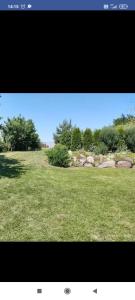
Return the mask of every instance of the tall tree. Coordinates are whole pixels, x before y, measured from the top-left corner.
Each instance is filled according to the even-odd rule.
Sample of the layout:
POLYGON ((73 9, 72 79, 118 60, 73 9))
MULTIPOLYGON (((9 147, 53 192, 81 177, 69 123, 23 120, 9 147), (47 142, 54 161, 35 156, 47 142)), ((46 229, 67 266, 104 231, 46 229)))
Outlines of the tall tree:
POLYGON ((83 135, 83 146, 85 151, 89 151, 90 150, 90 146, 92 143, 92 133, 91 129, 87 128, 86 128, 83 135))
POLYGON ((35 126, 32 120, 26 120, 23 117, 19 116, 20 117, 15 117, 11 119, 9 117, 7 120, 4 124, 3 128, 2 129, 3 138, 5 142, 8 146, 9 150, 17 151, 21 151, 34 150, 40 148, 40 140, 38 134, 37 134, 35 126))
POLYGON ((82 138, 80 129, 75 127, 72 132, 71 148, 72 151, 74 151, 78 150, 82 148, 82 138))
POLYGON ((56 129, 56 133, 53 135, 55 144, 58 144, 59 143, 63 145, 67 146, 68 150, 69 149, 71 148, 71 141, 72 127, 71 119, 69 122, 66 120, 64 120, 56 129))
POLYGON ((132 123, 131 122, 135 123, 135 115, 128 114, 126 115, 122 114, 121 117, 114 119, 113 122, 114 126, 120 125, 124 125, 128 123, 132 123))

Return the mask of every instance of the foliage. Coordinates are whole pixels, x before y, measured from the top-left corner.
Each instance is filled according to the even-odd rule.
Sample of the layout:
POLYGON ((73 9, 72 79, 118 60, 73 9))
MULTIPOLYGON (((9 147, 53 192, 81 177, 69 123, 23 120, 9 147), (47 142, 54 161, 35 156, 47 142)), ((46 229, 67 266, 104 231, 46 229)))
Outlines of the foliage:
POLYGON ((70 158, 67 147, 63 145, 59 144, 58 144, 53 147, 55 148, 50 149, 46 152, 47 154, 49 163, 54 166, 63 167, 68 167, 69 165, 70 158))
POLYGON ((55 144, 59 144, 58 143, 65 145, 69 150, 71 147, 71 143, 72 127, 71 119, 69 122, 67 120, 64 120, 60 125, 59 123, 59 127, 56 128, 56 132, 53 136, 55 144))
POLYGON ((111 127, 105 127, 101 130, 100 135, 100 141, 102 142, 107 146, 108 150, 108 151, 112 151, 113 152, 117 150, 119 139, 119 134, 117 130, 115 128, 111 127))
POLYGON ((81 133, 80 129, 75 127, 72 132, 71 145, 71 150, 74 151, 78 150, 82 148, 82 142, 81 133))
POLYGON ((121 117, 114 119, 113 122, 114 126, 120 125, 124 125, 128 123, 134 122, 135 124, 135 116, 130 114, 125 115, 123 114, 122 113, 121 117))
POLYGON ((97 145, 96 147, 95 143, 92 143, 90 146, 89 151, 91 152, 95 152, 97 145))
POLYGON ((0 152, 4 152, 8 151, 8 147, 5 142, 1 139, 0 140, 0 152))
POLYGON ((129 150, 133 152, 135 152, 135 127, 133 127, 126 130, 126 144, 129 150))
POLYGON ((19 116, 20 117, 15 117, 11 119, 9 117, 8 119, 5 123, 2 129, 2 133, 4 141, 8 146, 9 144, 9 150, 14 151, 24 151, 31 150, 40 149, 40 142, 38 134, 36 132, 35 126, 32 120, 26 120, 23 117, 19 116))
POLYGON ((91 129, 87 128, 87 130, 86 128, 83 134, 83 146, 85 151, 89 151, 90 150, 90 146, 92 143, 92 133, 91 129))
POLYGON ((102 154, 103 155, 107 154, 108 150, 108 147, 104 144, 106 143, 101 142, 97 145, 99 146, 96 146, 95 151, 94 151, 96 155, 102 154))
POLYGON ((99 145, 98 144, 100 141, 100 135, 101 129, 96 129, 93 133, 93 141, 95 145, 99 145))

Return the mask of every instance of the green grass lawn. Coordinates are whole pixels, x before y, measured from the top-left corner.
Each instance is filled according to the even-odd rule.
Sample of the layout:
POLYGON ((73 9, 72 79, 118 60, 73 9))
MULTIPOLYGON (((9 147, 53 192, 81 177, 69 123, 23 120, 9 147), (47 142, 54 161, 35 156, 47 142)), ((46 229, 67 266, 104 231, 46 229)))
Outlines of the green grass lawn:
POLYGON ((47 160, 43 150, 38 152, 16 152, 0 154, 0 240, 57 241, 124 241, 135 240, 135 169, 108 169, 86 168, 70 168, 66 169, 53 167, 48 167, 47 160))

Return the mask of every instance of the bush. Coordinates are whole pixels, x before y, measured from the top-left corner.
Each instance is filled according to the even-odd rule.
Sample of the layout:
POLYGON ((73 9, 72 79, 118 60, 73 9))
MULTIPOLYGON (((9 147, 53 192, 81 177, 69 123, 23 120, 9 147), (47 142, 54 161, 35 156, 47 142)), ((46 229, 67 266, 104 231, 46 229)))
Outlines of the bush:
POLYGON ((113 152, 117 150, 119 139, 119 134, 117 130, 115 128, 111 127, 105 127, 101 130, 100 135, 100 141, 102 142, 107 146, 108 150, 108 151, 112 151, 113 152))
POLYGON ((54 146, 54 148, 48 150, 47 153, 49 164, 50 164, 54 166, 63 167, 67 167, 69 166, 70 158, 68 151, 68 148, 66 146, 59 144, 58 144, 54 146))
POLYGON ((100 143, 99 144, 95 149, 95 154, 97 155, 102 154, 103 155, 107 154, 108 150, 108 147, 102 142, 100 143))
POLYGON ((129 150, 133 152, 135 152, 135 127, 133 127, 126 130, 126 144, 129 150))
POLYGON ((94 143, 92 143, 89 148, 90 153, 91 152, 95 152, 95 151, 97 147, 94 143))

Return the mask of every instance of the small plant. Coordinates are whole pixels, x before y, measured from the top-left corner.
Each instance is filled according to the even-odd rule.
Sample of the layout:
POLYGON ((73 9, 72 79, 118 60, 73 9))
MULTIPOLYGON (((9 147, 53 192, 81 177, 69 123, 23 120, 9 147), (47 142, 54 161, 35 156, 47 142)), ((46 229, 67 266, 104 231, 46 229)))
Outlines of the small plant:
POLYGON ((54 166, 61 167, 65 167, 63 168, 69 167, 70 158, 67 147, 63 145, 59 144, 58 144, 54 146, 54 148, 48 150, 47 153, 49 164, 50 164, 54 166))
POLYGON ((108 147, 102 142, 100 143, 99 144, 95 149, 95 154, 97 155, 101 154, 104 155, 108 153, 108 147))

